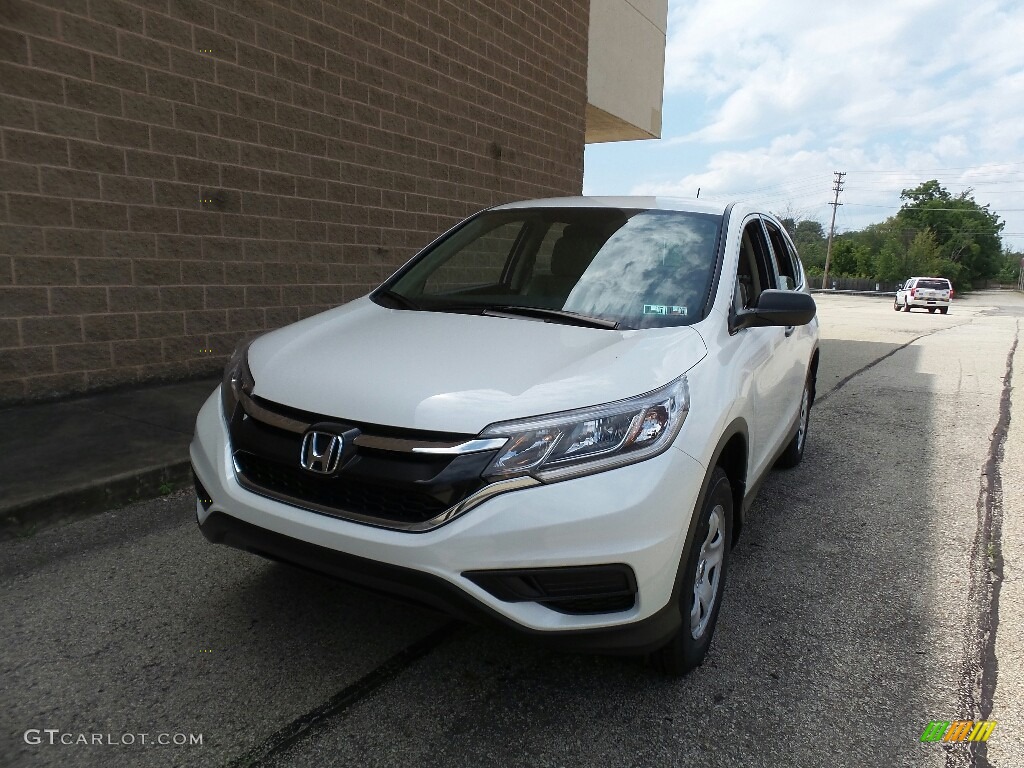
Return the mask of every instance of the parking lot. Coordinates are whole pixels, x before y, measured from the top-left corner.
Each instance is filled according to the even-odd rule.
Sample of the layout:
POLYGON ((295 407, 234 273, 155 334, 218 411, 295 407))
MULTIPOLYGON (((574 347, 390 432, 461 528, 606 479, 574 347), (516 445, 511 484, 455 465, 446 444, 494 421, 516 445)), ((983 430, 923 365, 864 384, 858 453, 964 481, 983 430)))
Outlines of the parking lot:
POLYGON ((1024 295, 1009 292, 980 292, 955 301, 949 315, 893 312, 890 297, 816 295, 822 326, 822 360, 806 458, 796 470, 773 473, 763 487, 732 559, 725 600, 708 662, 685 679, 663 679, 638 660, 562 654, 495 631, 470 626, 206 542, 195 527, 192 492, 173 494, 0 545, 0 659, 6 699, 0 715, 0 764, 16 766, 306 766, 758 766, 1024 766, 1024 432, 1020 386, 1024 355, 1017 343, 1024 314, 1024 295), (929 721, 997 720, 987 745, 942 745, 918 740, 929 721), (140 734, 169 735, 169 744, 141 743, 140 734), (103 743, 78 743, 81 735, 103 734, 103 743), (178 734, 203 743, 174 744, 178 734))

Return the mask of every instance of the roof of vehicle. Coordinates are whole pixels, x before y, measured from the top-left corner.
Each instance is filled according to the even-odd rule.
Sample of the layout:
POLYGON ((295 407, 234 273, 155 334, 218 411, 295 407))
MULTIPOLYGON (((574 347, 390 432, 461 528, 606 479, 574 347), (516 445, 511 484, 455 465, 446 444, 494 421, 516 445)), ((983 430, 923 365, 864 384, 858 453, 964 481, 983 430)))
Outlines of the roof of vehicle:
POLYGON ((947 278, 935 276, 919 276, 915 277, 910 277, 909 280, 942 280, 947 282, 951 282, 947 278))
POLYGON ((574 197, 558 197, 518 201, 498 206, 492 210, 502 210, 543 207, 563 207, 590 208, 599 207, 633 209, 648 209, 682 211, 722 215, 729 203, 682 198, 639 196, 576 196, 574 197))

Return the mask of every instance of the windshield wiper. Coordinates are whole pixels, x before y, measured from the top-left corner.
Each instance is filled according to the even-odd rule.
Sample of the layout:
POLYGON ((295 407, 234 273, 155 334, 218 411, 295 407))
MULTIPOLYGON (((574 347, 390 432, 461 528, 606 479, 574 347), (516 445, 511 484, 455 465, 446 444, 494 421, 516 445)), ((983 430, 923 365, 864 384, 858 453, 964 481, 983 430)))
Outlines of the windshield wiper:
POLYGON ((378 292, 374 294, 374 298, 382 298, 394 305, 398 305, 398 307, 410 310, 418 310, 422 308, 415 302, 403 295, 395 292, 389 289, 378 292))
POLYGON ((613 330, 619 328, 619 322, 581 314, 569 311, 545 308, 511 305, 491 305, 481 313, 490 316, 496 316, 515 315, 560 321, 564 323, 578 326, 613 330))
POLYGON ((569 311, 527 306, 496 304, 468 303, 431 304, 427 306, 422 306, 403 295, 390 290, 385 290, 374 293, 374 298, 380 298, 392 304, 406 309, 415 310, 472 314, 480 314, 490 316, 522 316, 555 321, 578 326, 613 330, 619 327, 619 322, 581 314, 569 311))

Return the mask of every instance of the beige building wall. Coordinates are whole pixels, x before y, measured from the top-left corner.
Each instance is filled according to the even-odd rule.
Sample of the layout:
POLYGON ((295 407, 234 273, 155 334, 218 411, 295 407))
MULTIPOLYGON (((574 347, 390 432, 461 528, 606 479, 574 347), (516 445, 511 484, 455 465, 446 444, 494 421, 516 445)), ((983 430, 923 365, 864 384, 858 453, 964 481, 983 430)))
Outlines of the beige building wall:
POLYGON ((586 113, 586 142, 590 143, 655 138, 660 138, 668 4, 667 0, 591 0, 587 82, 588 98, 586 113))
POLYGON ((578 194, 582 186, 588 14, 588 0, 388 0, 272 2, 268 0, 0 0, 0 406, 146 382, 212 374, 221 368, 237 341, 363 296, 424 245, 462 218, 489 205, 524 198, 578 194))

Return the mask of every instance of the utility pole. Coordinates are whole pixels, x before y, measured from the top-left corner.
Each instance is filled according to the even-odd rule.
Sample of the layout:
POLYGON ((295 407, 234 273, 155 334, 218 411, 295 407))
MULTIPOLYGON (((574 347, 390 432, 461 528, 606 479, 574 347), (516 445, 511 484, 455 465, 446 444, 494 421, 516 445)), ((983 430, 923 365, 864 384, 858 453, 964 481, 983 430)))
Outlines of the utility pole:
POLYGON ((838 206, 843 204, 839 202, 839 195, 843 188, 843 182, 846 172, 838 171, 834 171, 835 176, 833 189, 835 194, 834 202, 829 203, 833 208, 830 229, 827 244, 827 249, 825 266, 822 284, 822 289, 828 288, 828 281, 832 246, 834 234, 836 214, 838 206))

